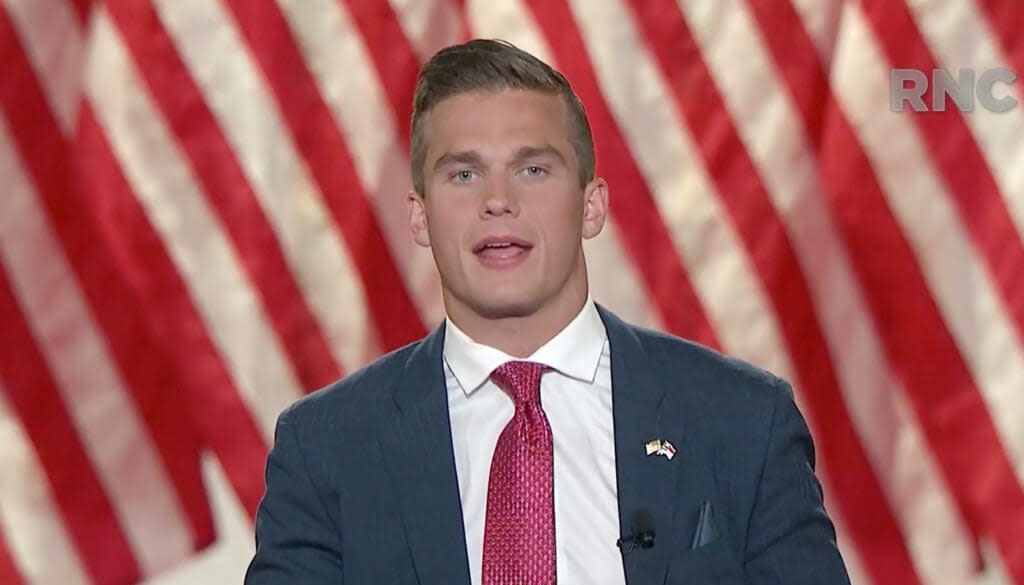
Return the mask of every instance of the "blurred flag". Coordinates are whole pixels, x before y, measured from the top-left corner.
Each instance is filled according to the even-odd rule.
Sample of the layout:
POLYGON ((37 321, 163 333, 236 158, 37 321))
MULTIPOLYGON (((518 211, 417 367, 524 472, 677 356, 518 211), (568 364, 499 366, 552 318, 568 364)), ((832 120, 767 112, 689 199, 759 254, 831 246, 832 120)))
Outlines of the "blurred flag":
MULTIPOLYGON (((978 84, 986 71, 1024 72, 1024 4, 1016 0, 430 0, 0 0, 0 584, 128 585, 181 566, 217 538, 199 455, 213 454, 244 511, 253 514, 263 490, 262 471, 276 416, 289 402, 430 331, 444 316, 430 253, 413 245, 405 224, 411 103, 417 67, 438 48, 471 36, 507 38, 565 71, 587 108, 598 144, 598 170, 611 185, 612 221, 603 235, 587 243, 594 297, 624 317, 714 346, 789 378, 815 437, 827 501, 857 585, 976 584, 980 570, 997 566, 1003 582, 1024 585, 1024 105, 999 113, 986 98, 1024 101, 1024 81, 978 84), (892 110, 893 68, 974 79, 944 111, 892 110)), ((927 91, 921 104, 935 110, 937 94, 927 91)))

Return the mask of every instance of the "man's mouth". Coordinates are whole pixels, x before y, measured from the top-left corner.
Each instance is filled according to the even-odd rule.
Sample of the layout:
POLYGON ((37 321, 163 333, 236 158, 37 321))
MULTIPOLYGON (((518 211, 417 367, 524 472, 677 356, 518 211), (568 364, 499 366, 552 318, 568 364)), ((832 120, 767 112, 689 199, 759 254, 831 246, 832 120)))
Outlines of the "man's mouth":
POLYGON ((486 264, 497 266, 511 264, 525 257, 532 248, 532 244, 521 239, 513 237, 489 237, 480 241, 473 249, 475 255, 486 264))

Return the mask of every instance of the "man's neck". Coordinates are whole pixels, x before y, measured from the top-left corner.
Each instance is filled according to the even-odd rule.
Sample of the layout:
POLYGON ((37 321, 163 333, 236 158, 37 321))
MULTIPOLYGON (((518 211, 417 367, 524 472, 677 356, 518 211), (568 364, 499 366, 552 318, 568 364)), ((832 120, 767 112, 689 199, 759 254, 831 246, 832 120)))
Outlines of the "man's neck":
POLYGON ((453 307, 448 316, 456 326, 477 343, 496 348, 514 357, 521 358, 528 357, 563 330, 580 312, 587 301, 587 291, 584 287, 581 294, 567 295, 557 303, 544 307, 535 313, 526 316, 491 319, 476 314, 464 307, 457 308, 453 307))

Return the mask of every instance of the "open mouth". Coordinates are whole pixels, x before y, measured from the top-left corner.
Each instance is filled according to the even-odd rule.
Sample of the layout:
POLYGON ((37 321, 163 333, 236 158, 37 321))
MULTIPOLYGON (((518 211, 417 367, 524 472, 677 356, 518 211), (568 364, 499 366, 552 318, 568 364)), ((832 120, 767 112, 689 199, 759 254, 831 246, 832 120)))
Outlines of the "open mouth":
POLYGON ((532 248, 532 244, 520 239, 512 237, 490 237, 484 239, 474 247, 473 252, 484 265, 495 267, 502 267, 514 265, 524 260, 532 248))

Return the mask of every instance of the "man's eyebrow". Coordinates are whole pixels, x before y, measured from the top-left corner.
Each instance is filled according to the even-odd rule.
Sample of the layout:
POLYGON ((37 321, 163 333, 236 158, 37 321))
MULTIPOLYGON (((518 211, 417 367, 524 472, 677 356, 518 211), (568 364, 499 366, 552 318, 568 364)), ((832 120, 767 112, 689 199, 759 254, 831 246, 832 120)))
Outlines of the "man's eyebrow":
MULTIPOLYGON (((526 160, 549 157, 557 160, 563 164, 567 164, 563 155, 553 146, 547 144, 540 146, 523 146, 516 150, 512 159, 512 165, 519 164, 526 160)), ((482 165, 482 158, 476 150, 446 152, 434 163, 434 172, 446 166, 458 164, 473 165, 482 165)))
POLYGON ((446 152, 435 162, 434 167, 435 171, 445 166, 456 164, 462 164, 479 165, 483 160, 476 151, 458 151, 456 152, 446 152))
POLYGON ((514 163, 520 163, 526 160, 532 159, 549 157, 557 159, 561 164, 567 164, 567 162, 561 153, 557 149, 550 145, 546 144, 542 146, 523 146, 516 151, 513 159, 514 163))

